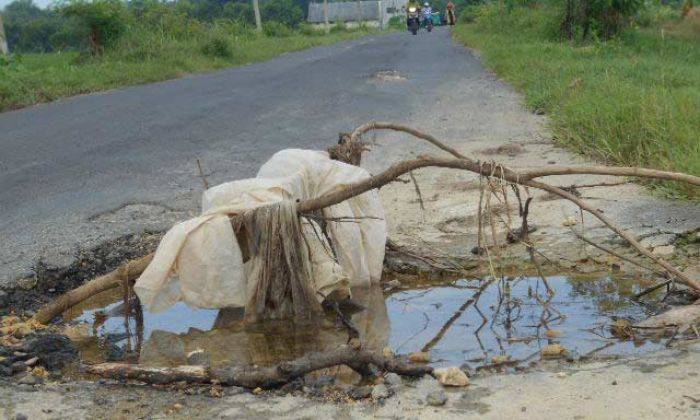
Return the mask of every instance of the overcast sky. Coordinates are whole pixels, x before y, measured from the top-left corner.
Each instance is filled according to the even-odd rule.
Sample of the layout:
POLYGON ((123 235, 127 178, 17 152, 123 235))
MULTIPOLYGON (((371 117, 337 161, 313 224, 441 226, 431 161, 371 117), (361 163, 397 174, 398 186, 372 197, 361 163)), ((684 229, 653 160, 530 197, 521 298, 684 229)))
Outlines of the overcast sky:
MULTIPOLYGON (((40 7, 45 7, 45 6, 50 4, 54 0, 34 0, 33 2, 40 7)), ((0 9, 5 7, 4 6, 12 2, 14 0, 0 0, 0 9)))

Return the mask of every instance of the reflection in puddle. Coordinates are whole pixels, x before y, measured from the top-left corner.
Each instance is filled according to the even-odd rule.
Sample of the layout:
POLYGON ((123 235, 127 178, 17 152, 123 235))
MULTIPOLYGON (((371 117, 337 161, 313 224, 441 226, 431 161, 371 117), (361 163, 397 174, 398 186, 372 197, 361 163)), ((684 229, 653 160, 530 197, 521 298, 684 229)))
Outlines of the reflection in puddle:
MULTIPOLYGON (((573 355, 622 355, 637 354, 659 348, 661 344, 611 340, 607 328, 616 317, 640 319, 645 317, 643 309, 631 302, 630 297, 640 289, 634 282, 607 278, 592 280, 576 280, 565 277, 548 277, 547 285, 554 292, 550 298, 542 279, 518 277, 490 281, 466 280, 401 288, 385 293, 378 287, 353 290, 353 299, 365 309, 355 311, 350 317, 366 348, 377 350, 390 345, 398 354, 429 350, 435 366, 468 364, 472 368, 490 364, 497 355, 525 362, 539 359, 540 348, 553 343, 561 344, 573 355)), ((195 310, 181 303, 165 312, 156 314, 146 313, 124 320, 124 306, 115 293, 102 296, 65 316, 85 325, 83 340, 79 340, 84 360, 91 363, 107 360, 128 360, 150 365, 167 366, 188 364, 188 356, 196 352, 215 366, 229 363, 267 365, 299 357, 308 352, 332 348, 347 342, 348 333, 332 315, 307 324, 278 321, 246 326, 242 322, 242 310, 195 310)))

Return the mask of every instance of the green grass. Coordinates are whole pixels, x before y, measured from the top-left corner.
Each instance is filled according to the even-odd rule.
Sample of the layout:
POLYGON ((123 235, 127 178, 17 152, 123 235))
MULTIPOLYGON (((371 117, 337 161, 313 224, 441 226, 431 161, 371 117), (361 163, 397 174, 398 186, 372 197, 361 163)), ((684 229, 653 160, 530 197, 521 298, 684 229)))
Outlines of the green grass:
MULTIPOLYGON (((456 40, 481 50, 484 63, 524 93, 526 104, 531 110, 547 113, 557 142, 606 163, 622 165, 637 165, 700 175, 700 33, 685 22, 681 24, 670 23, 646 28, 631 28, 611 41, 576 44, 560 41, 557 36, 558 12, 544 9, 516 8, 509 13, 500 10, 494 5, 477 10, 475 22, 459 24, 454 33, 456 40)), ((698 188, 675 184, 654 184, 666 195, 696 198, 700 197, 698 188)))
POLYGON ((287 36, 278 37, 250 34, 237 35, 217 33, 205 33, 200 36, 184 39, 160 39, 153 33, 138 34, 128 37, 118 46, 99 57, 93 57, 75 52, 19 55, 4 63, 0 62, 0 111, 14 109, 38 103, 51 101, 63 97, 176 78, 189 73, 203 72, 260 61, 266 60, 284 53, 361 37, 372 31, 365 29, 352 31, 334 31, 328 35, 294 32, 287 36))

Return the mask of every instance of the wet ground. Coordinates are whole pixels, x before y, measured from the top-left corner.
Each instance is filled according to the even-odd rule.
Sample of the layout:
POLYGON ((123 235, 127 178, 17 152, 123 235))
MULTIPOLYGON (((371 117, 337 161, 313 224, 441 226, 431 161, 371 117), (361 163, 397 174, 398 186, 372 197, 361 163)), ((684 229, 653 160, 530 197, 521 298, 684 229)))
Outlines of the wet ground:
MULTIPOLYGON (((385 283, 385 288, 355 289, 352 297, 359 307, 344 309, 357 329, 364 346, 377 350, 390 346, 398 355, 428 350, 434 366, 460 366, 467 371, 474 372, 498 364, 511 370, 520 370, 539 363, 543 347, 558 343, 568 351, 562 358, 570 361, 638 355, 663 348, 664 342, 619 340, 611 335, 610 327, 618 319, 637 321, 648 317, 649 309, 631 299, 644 286, 633 280, 606 276, 581 278, 551 275, 544 281, 537 277, 505 277, 497 279, 440 281, 424 283, 419 280, 385 283)), ((119 293, 111 292, 102 295, 64 315, 71 320, 67 331, 81 350, 83 360, 88 363, 123 360, 158 366, 209 363, 216 366, 229 363, 266 365, 298 357, 306 352, 332 348, 347 341, 348 333, 331 313, 314 323, 269 322, 252 326, 243 324, 241 311, 196 310, 181 303, 162 313, 143 312, 133 301, 127 323, 124 317, 126 309, 119 293)))

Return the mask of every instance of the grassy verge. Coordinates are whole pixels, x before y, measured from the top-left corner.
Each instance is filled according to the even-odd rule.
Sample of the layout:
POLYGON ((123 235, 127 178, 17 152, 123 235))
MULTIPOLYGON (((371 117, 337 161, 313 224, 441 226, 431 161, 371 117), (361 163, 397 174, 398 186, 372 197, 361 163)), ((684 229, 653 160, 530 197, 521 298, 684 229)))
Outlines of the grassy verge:
POLYGON ((251 34, 235 35, 210 34, 200 37, 185 39, 158 39, 154 34, 142 34, 128 38, 116 48, 99 57, 94 58, 77 52, 15 55, 10 62, 0 63, 0 112, 73 95, 101 91, 126 86, 158 81, 179 77, 188 73, 203 72, 270 59, 284 53, 361 37, 373 31, 366 29, 352 31, 337 31, 328 35, 309 33, 293 33, 286 36, 278 37, 251 34))
MULTIPOLYGON (((493 5, 482 7, 476 11, 473 22, 460 24, 454 32, 455 39, 481 51, 484 62, 524 93, 527 106, 532 110, 548 113, 556 142, 608 163, 652 167, 700 175, 700 31, 695 23, 683 22, 655 23, 646 28, 631 28, 612 41, 575 44, 560 41, 557 36, 559 14, 552 10, 518 7, 508 12, 493 5)), ((698 188, 673 184, 655 185, 667 195, 700 198, 698 188)))

